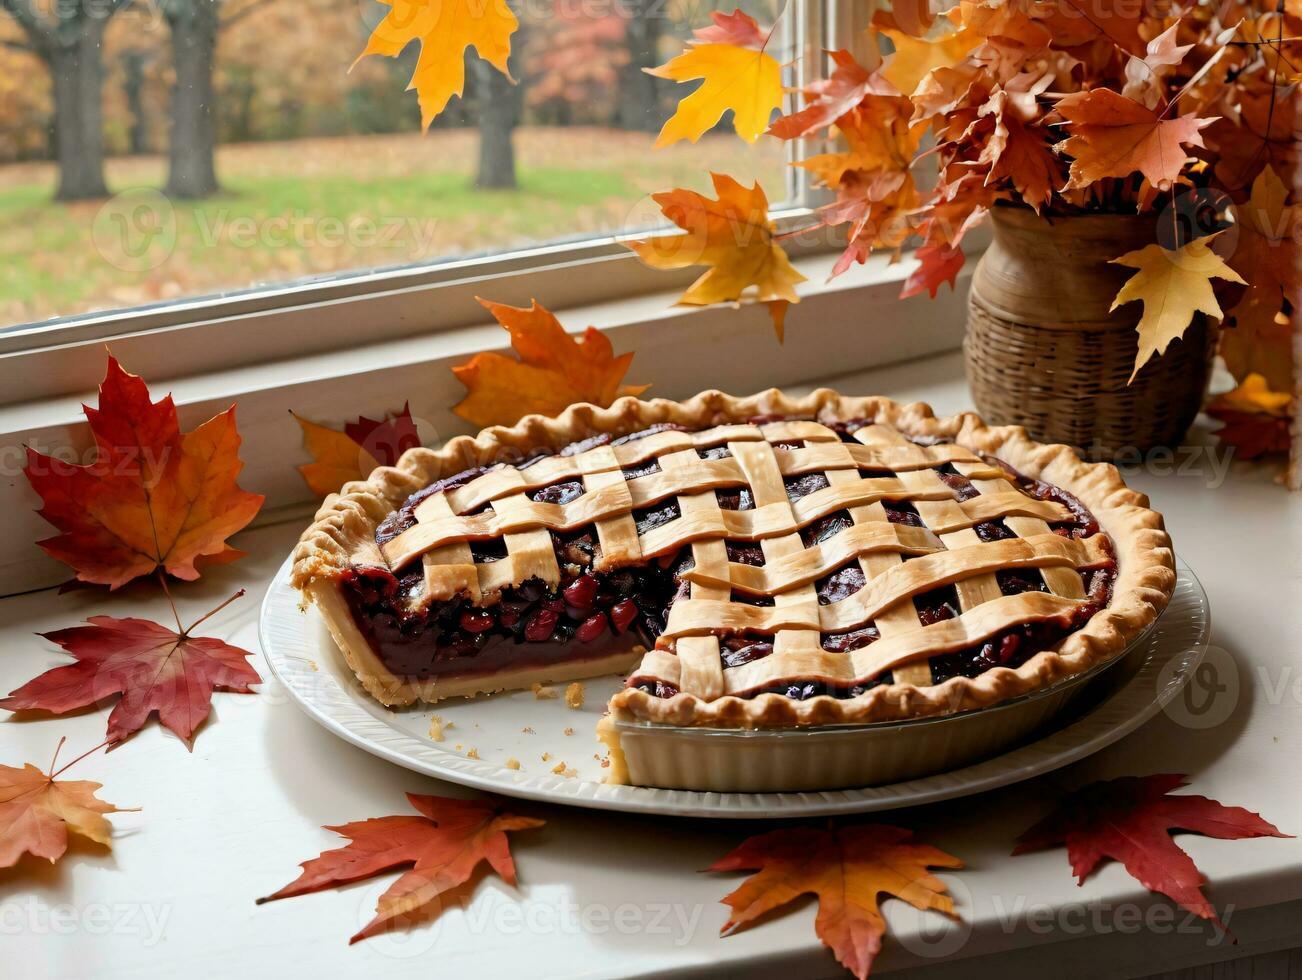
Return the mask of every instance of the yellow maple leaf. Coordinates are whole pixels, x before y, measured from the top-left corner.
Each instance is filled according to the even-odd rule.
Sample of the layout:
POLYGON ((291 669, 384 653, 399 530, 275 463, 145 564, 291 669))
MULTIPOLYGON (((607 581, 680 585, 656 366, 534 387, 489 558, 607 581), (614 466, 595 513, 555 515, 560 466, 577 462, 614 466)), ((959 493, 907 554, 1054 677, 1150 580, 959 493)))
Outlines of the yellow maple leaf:
POLYGON ((391 8, 373 30, 366 48, 353 64, 370 55, 397 57, 410 42, 418 40, 422 49, 408 89, 416 89, 421 108, 423 128, 427 129, 453 95, 463 95, 465 76, 465 51, 469 47, 509 78, 510 39, 519 24, 505 0, 379 0, 391 8))
POLYGON ((1225 263, 1207 244, 1213 236, 1206 236, 1189 242, 1172 252, 1154 243, 1110 261, 1139 270, 1122 286, 1111 307, 1112 311, 1127 302, 1140 301, 1143 305, 1143 313, 1138 324, 1139 348, 1131 380, 1153 355, 1162 353, 1173 340, 1182 336, 1197 311, 1219 319, 1224 316, 1212 290, 1211 279, 1218 278, 1242 284, 1244 280, 1225 263))
POLYGON ((717 200, 711 200, 696 192, 680 188, 652 195, 666 217, 685 231, 627 243, 647 265, 662 269, 676 269, 703 264, 711 267, 687 289, 678 302, 683 305, 704 305, 739 300, 743 292, 754 285, 758 300, 769 304, 777 335, 781 341, 787 303, 800 301, 794 286, 806 278, 794 269, 780 245, 774 239, 774 227, 768 217, 768 199, 758 182, 748 189, 729 176, 711 173, 717 200))
POLYGON ((1287 417, 1291 414, 1292 396, 1287 393, 1272 390, 1264 376, 1257 373, 1250 373, 1237 387, 1214 397, 1209 404, 1209 411, 1231 411, 1249 414, 1261 414, 1276 417, 1287 417))
POLYGON ((911 95, 926 76, 936 69, 951 67, 964 59, 981 40, 966 30, 951 31, 933 39, 917 38, 893 29, 879 27, 878 32, 891 40, 895 50, 887 59, 880 73, 903 95, 911 95))
POLYGON ((737 10, 733 15, 713 14, 716 25, 695 31, 697 39, 685 52, 659 67, 646 70, 648 74, 681 83, 700 79, 703 84, 680 102, 673 116, 665 122, 655 144, 657 148, 670 145, 680 140, 695 142, 716 124, 729 109, 733 112, 733 126, 739 136, 752 143, 767 129, 773 112, 781 107, 783 93, 780 64, 762 49, 768 37, 749 16, 737 10))
POLYGON ((297 467, 310 489, 321 497, 340 490, 345 483, 366 479, 378 466, 395 466, 406 450, 420 446, 421 441, 416 422, 411 416, 409 404, 404 402, 403 409, 377 420, 363 416, 337 430, 310 421, 291 411, 304 433, 304 446, 314 461, 297 467))
POLYGON ((346 483, 365 479, 380 463, 344 432, 319 425, 291 412, 303 431, 305 448, 313 458, 314 462, 297 467, 310 489, 320 497, 337 491, 346 483))
POLYGON ((608 407, 619 396, 641 394, 649 385, 620 386, 634 356, 631 352, 615 357, 609 339, 591 325, 578 339, 568 334, 553 314, 533 300, 531 308, 517 308, 476 297, 511 335, 512 345, 519 359, 495 352, 477 353, 468 363, 451 368, 469 392, 452 410, 478 426, 513 424, 526 414, 556 415, 574 403, 585 402, 608 407))

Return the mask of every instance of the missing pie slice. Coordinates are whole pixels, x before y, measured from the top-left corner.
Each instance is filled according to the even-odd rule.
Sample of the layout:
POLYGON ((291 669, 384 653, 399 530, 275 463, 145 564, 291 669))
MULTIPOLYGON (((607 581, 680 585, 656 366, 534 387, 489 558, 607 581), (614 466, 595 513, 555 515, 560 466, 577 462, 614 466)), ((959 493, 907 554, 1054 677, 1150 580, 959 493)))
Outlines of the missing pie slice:
POLYGON ((708 391, 686 401, 620 399, 609 410, 578 404, 557 418, 532 417, 430 450, 418 448, 326 501, 296 550, 292 582, 318 606, 351 667, 370 694, 391 706, 632 671, 610 704, 611 718, 657 725, 763 729, 899 720, 986 707, 1052 684, 1117 656, 1162 611, 1174 585, 1173 555, 1160 516, 1107 465, 1083 463, 1068 447, 1037 445, 1019 427, 987 428, 971 413, 938 420, 926 405, 844 397, 825 389, 797 399, 774 390, 744 399, 708 391))

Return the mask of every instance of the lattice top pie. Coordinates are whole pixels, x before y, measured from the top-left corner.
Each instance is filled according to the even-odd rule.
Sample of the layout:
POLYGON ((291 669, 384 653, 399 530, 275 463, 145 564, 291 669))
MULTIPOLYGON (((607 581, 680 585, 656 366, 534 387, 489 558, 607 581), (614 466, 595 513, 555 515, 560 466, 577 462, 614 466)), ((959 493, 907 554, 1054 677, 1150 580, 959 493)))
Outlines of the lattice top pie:
POLYGON ((1164 608, 1174 584, 1172 552, 1159 515, 1107 465, 1083 463, 1066 447, 1035 444, 1018 428, 988 428, 971 414, 937 420, 926 406, 818 392, 796 399, 775 390, 745 399, 708 391, 685 402, 621 400, 608 410, 580 404, 554 419, 534 417, 432 450, 418 448, 326 501, 296 550, 293 579, 318 605, 366 690, 391 705, 575 679, 634 668, 610 708, 617 717, 686 725, 767 727, 897 719, 983 706, 1048 685, 1117 655, 1164 608))

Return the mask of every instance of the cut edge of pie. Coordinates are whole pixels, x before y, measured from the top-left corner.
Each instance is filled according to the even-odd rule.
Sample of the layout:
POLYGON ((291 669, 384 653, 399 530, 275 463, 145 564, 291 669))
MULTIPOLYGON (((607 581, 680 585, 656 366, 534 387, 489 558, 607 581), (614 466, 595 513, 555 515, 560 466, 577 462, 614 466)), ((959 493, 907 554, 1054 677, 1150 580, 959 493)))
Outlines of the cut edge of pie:
MULTIPOLYGON (((811 417, 821 422, 864 420, 893 429, 919 445, 948 441, 976 455, 996 457, 1025 477, 1066 490, 1088 509, 1110 541, 1117 567, 1108 603, 1057 642, 1015 667, 992 667, 972 677, 958 674, 932 684, 895 679, 849 697, 819 695, 796 701, 780 693, 702 696, 687 689, 663 696, 628 686, 611 698, 611 718, 672 725, 737 728, 813 726, 899 720, 984 707, 1043 688, 1116 657, 1153 622, 1169 600, 1176 579, 1170 538, 1144 495, 1127 487, 1114 465, 1084 462, 1068 446, 1036 444, 1021 427, 990 427, 970 412, 938 419, 924 403, 900 404, 882 397, 846 397, 826 388, 797 399, 772 389, 746 398, 709 390, 685 401, 619 399, 609 408, 577 404, 556 417, 528 416, 512 427, 492 427, 474 436, 455 437, 438 450, 409 449, 394 466, 376 469, 367 481, 350 483, 326 499, 294 552, 291 581, 320 611, 350 667, 370 694, 390 707, 530 686, 533 681, 560 682, 628 670, 646 653, 646 661, 677 655, 638 646, 604 651, 589 659, 498 671, 483 677, 405 680, 388 670, 358 627, 341 587, 342 577, 357 566, 388 567, 376 529, 415 494, 456 473, 509 460, 526 460, 539 450, 557 450, 596 435, 625 435, 666 423, 695 431, 767 418, 811 417)), ((1036 593, 1021 592, 1029 604, 1053 605, 1036 593)))

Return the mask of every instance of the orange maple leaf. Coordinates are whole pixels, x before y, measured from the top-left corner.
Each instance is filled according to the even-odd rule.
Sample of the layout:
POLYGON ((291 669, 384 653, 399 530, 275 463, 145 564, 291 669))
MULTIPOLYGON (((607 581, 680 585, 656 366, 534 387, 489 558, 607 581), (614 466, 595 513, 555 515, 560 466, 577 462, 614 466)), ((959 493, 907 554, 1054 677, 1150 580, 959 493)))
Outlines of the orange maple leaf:
POLYGON ((530 308, 518 308, 477 298, 510 334, 518 359, 494 352, 477 353, 469 362, 451 369, 469 392, 452 410, 477 426, 512 425, 526 414, 556 415, 574 403, 585 402, 605 407, 622 395, 640 395, 649 385, 620 386, 634 356, 631 352, 615 357, 609 339, 591 325, 577 340, 566 332, 554 315, 534 301, 530 308))
POLYGON ((378 466, 395 464, 405 450, 422 445, 408 404, 404 404, 402 411, 379 421, 361 417, 356 422, 347 424, 342 431, 317 424, 291 412, 303 431, 305 447, 314 461, 297 467, 304 480, 313 492, 322 497, 339 490, 347 482, 363 480, 378 466))
POLYGON ((844 179, 838 189, 840 200, 826 209, 828 224, 850 221, 850 227, 847 234, 848 246, 834 265, 831 277, 839 276, 854 263, 864 263, 875 249, 886 249, 896 252, 896 258, 913 231, 912 217, 918 210, 921 200, 912 178, 908 176, 895 190, 883 195, 857 187, 854 180, 844 179))
POLYGON ((60 714, 105 702, 121 695, 107 721, 107 743, 112 746, 138 731, 156 711, 161 724, 178 735, 191 749, 195 732, 209 716, 214 689, 246 694, 262 679, 248 661, 253 654, 214 638, 192 636, 192 629, 245 592, 241 590, 187 629, 174 630, 144 619, 92 616, 85 625, 39 634, 63 647, 77 662, 52 668, 0 699, 0 709, 11 711, 43 711, 60 714))
POLYGON ((1137 171, 1159 189, 1166 189, 1176 180, 1190 156, 1184 146, 1204 147, 1200 131, 1215 119, 1190 116, 1164 119, 1144 105, 1108 89, 1097 88, 1068 95, 1056 103, 1056 109, 1069 123, 1072 135, 1054 148, 1073 157, 1066 189, 1082 188, 1104 177, 1126 177, 1137 171))
POLYGON ((652 195, 664 214, 688 234, 669 234, 627 243, 649 267, 674 270, 695 265, 710 265, 709 270, 696 280, 678 300, 681 305, 704 305, 737 300, 753 285, 759 301, 768 303, 779 340, 783 337, 782 321, 788 303, 800 301, 794 285, 806 279, 791 266, 788 256, 774 238, 774 227, 768 216, 768 199, 757 181, 749 190, 729 176, 711 173, 717 199, 712 200, 694 191, 677 189, 652 195))
POLYGON ((938 186, 935 199, 929 204, 918 225, 918 233, 927 244, 941 243, 956 247, 967 233, 977 226, 1001 195, 987 184, 984 177, 976 172, 971 172, 956 180, 948 181, 938 186))
POLYGON ((915 37, 920 36, 930 27, 935 18, 935 13, 929 0, 889 0, 890 14, 893 23, 905 33, 915 37))
POLYGON ((55 778, 79 760, 67 765, 48 774, 29 763, 20 768, 0 765, 0 868, 11 868, 26 852, 54 863, 67 852, 69 831, 105 846, 110 846, 111 827, 103 814, 128 811, 98 799, 95 794, 103 784, 87 781, 60 781, 55 778))
POLYGON ((508 63, 511 47, 511 36, 519 25, 506 0, 379 0, 391 9, 375 27, 364 50, 353 65, 372 54, 396 58, 411 41, 420 40, 420 54, 408 89, 416 89, 422 113, 422 127, 428 129, 436 116, 442 112, 453 95, 463 95, 465 76, 465 51, 470 47, 510 80, 508 63))
POLYGON ((648 74, 681 83, 700 79, 701 85, 680 102, 673 116, 665 122, 655 144, 658 149, 684 139, 695 142, 729 111, 733 112, 733 126, 739 136, 752 143, 767 129, 772 114, 781 107, 783 93, 780 64, 764 50, 771 33, 760 28, 755 20, 739 9, 730 15, 718 11, 712 12, 713 26, 696 30, 686 51, 659 67, 645 70, 648 74))
POLYGON ((193 580, 201 575, 196 563, 222 563, 243 555, 226 545, 226 539, 247 525, 258 512, 264 497, 241 490, 236 481, 242 467, 234 406, 190 432, 182 434, 171 396, 152 404, 144 380, 128 373, 110 356, 97 410, 84 406, 96 448, 96 460, 84 466, 70 464, 27 448, 26 476, 44 503, 39 513, 62 533, 37 543, 53 557, 71 566, 81 581, 118 588, 137 577, 161 569, 180 579, 193 580))
POLYGON ((1302 154, 1297 133, 1297 120, 1302 119, 1302 85, 1266 86, 1260 91, 1244 91, 1238 98, 1239 120, 1219 119, 1212 131, 1219 154, 1215 170, 1216 178, 1231 190, 1249 186, 1265 164, 1271 166, 1286 186, 1297 186, 1302 174, 1302 154))
POLYGON ((1088 5, 1079 0, 1043 0, 1030 6, 1033 14, 1051 33, 1055 47, 1066 49, 1081 46, 1097 40, 1107 40, 1128 53, 1142 55, 1145 45, 1140 33, 1150 12, 1143 5, 1121 0, 1093 0, 1088 5))
POLYGON ((1287 205, 1288 189, 1268 164, 1254 180, 1249 200, 1235 209, 1239 235, 1238 246, 1229 263, 1250 283, 1242 299, 1227 313, 1227 329, 1222 332, 1221 353, 1235 378, 1242 382, 1252 371, 1262 374, 1276 392, 1290 389, 1292 382, 1292 307, 1302 290, 1302 205, 1287 205))
POLYGON ((964 32, 980 40, 973 53, 973 60, 980 63, 985 78, 1008 84, 1021 72, 1042 68, 1050 45, 1059 39, 1038 19, 1047 4, 1000 3, 995 6, 977 2, 964 2, 949 9, 946 16, 953 23, 962 25, 964 32))
POLYGON ((911 842, 911 831, 884 825, 838 826, 825 828, 793 827, 754 836, 710 867, 708 871, 758 871, 722 900, 733 912, 720 934, 728 935, 807 893, 818 896, 815 933, 845 967, 861 980, 869 974, 886 927, 878 905, 878 896, 883 893, 897 896, 920 910, 935 910, 953 917, 953 904, 943 882, 927 871, 929 867, 962 868, 962 861, 931 846, 911 842))
POLYGON ((990 184, 1007 177, 1019 193, 1023 201, 1038 213, 1043 205, 1047 203, 1061 179, 1061 167, 1051 148, 1047 132, 1043 127, 1029 124, 1029 115, 1019 110, 1016 97, 1000 87, 979 110, 979 117, 993 120, 993 128, 979 158, 980 162, 991 165, 985 183, 990 184))
POLYGON ((797 162, 797 166, 810 170, 827 186, 834 187, 841 183, 846 172, 854 170, 870 174, 896 175, 890 190, 896 189, 904 182, 926 129, 925 125, 910 126, 912 105, 909 100, 898 96, 866 95, 858 105, 837 119, 836 128, 846 141, 848 151, 822 154, 797 162))
POLYGON ((507 884, 516 885, 516 874, 506 832, 542 827, 545 821, 504 813, 493 800, 463 800, 427 795, 406 794, 421 816, 389 816, 325 828, 349 839, 350 844, 303 863, 300 878, 271 895, 257 900, 259 904, 304 894, 369 878, 402 865, 413 865, 380 897, 375 918, 349 940, 351 944, 439 912, 435 903, 440 896, 469 880, 477 867, 485 860, 507 884))
POLYGON ((1214 433, 1221 444, 1233 448, 1239 458, 1247 460, 1269 455, 1288 454, 1291 448, 1290 422, 1288 418, 1280 418, 1268 415, 1214 409, 1210 406, 1206 412, 1223 424, 1214 433))
POLYGON ((1161 95, 1165 73, 1163 69, 1178 66, 1194 45, 1177 45, 1180 22, 1178 18, 1169 28, 1148 42, 1144 57, 1132 56, 1127 60, 1124 71, 1126 80, 1121 94, 1154 108, 1161 95))
POLYGON ((914 110, 913 121, 936 120, 937 134, 943 134, 949 123, 956 121, 947 118, 961 105, 967 103, 975 85, 983 81, 983 67, 969 61, 953 67, 937 68, 924 77, 910 97, 914 110))

